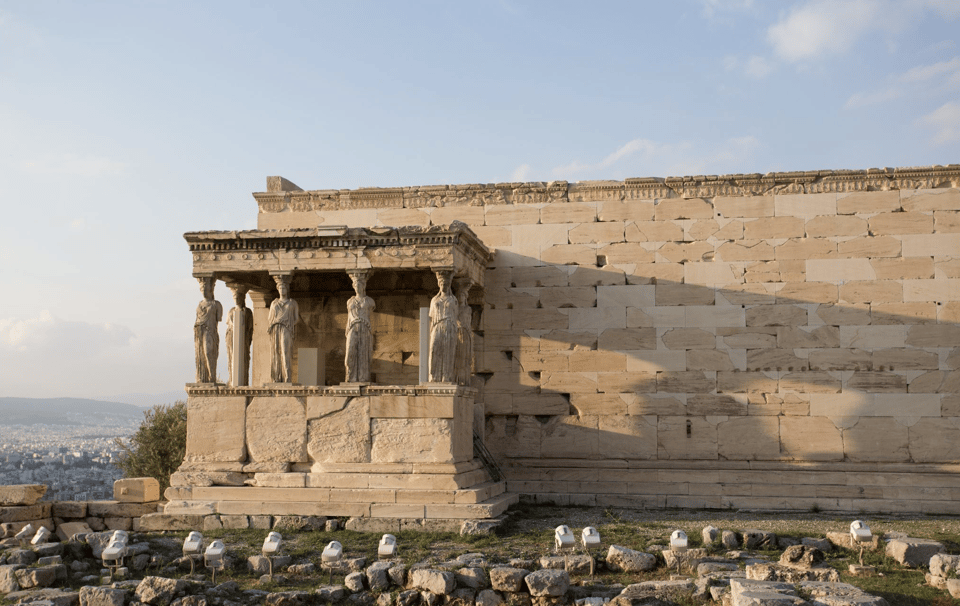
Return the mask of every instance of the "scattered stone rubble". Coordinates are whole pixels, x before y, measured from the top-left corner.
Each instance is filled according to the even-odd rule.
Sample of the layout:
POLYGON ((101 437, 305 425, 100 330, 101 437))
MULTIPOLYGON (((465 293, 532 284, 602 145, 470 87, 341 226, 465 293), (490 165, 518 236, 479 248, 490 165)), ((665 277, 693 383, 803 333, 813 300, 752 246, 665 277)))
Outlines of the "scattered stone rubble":
MULTIPOLYGON (((641 604, 672 604, 692 598, 721 602, 724 606, 777 605, 884 606, 886 601, 840 581, 835 570, 824 565, 825 553, 836 544, 818 538, 790 539, 751 529, 735 532, 706 527, 702 536, 716 546, 726 531, 735 536, 738 545, 752 545, 759 550, 729 551, 713 556, 706 547, 677 552, 663 546, 639 551, 611 544, 604 559, 596 562, 586 554, 546 555, 536 560, 513 559, 505 563, 491 562, 481 553, 466 554, 446 562, 423 562, 408 566, 397 560, 380 560, 368 565, 364 558, 345 558, 336 573, 342 584, 327 584, 329 572, 318 563, 285 555, 274 558, 272 579, 264 556, 226 557, 219 585, 210 581, 207 574, 187 574, 190 562, 182 556, 180 540, 170 537, 132 533, 125 565, 131 578, 103 579, 100 559, 112 532, 96 532, 23 548, 18 540, 5 536, 0 541, 0 596, 13 603, 54 604, 89 606, 238 606, 244 604, 296 605, 346 602, 359 606, 437 606, 447 604, 550 606, 572 605, 583 606, 635 606, 641 604), (242 589, 229 575, 245 571, 272 585, 282 585, 292 578, 317 577, 317 587, 311 590, 267 591, 263 589, 242 589), (589 573, 592 566, 599 571, 645 573, 660 568, 676 572, 669 580, 645 581, 627 585, 603 584, 589 573), (765 551, 787 546, 776 562, 765 551)), ((958 596, 960 584, 956 578, 960 557, 933 552, 932 542, 891 535, 889 543, 905 544, 890 551, 904 555, 903 564, 929 566, 928 583, 958 596), (920 561, 927 551, 933 554, 927 561, 920 561)))

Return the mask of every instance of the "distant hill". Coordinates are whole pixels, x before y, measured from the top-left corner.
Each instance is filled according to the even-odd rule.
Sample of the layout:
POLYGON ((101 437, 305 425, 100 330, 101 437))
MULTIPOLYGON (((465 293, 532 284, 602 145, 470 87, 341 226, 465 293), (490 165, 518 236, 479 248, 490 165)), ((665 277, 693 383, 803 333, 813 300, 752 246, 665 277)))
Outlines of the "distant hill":
POLYGON ((143 408, 129 404, 77 398, 40 398, 0 397, 0 425, 25 425, 42 424, 76 426, 94 426, 139 424, 143 419, 143 408))
POLYGON ((165 405, 173 404, 178 401, 185 401, 187 396, 184 390, 180 389, 181 390, 150 394, 146 393, 133 393, 105 396, 101 396, 101 401, 131 404, 139 407, 148 408, 158 404, 165 405))

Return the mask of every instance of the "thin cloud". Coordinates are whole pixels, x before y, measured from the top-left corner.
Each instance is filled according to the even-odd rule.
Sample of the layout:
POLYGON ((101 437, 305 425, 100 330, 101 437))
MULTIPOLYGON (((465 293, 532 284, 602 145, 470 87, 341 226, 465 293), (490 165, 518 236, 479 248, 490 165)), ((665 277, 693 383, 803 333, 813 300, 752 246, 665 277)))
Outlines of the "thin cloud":
POLYGON ((765 77, 773 71, 773 64, 768 60, 761 56, 751 56, 748 60, 745 67, 745 73, 752 78, 761 79, 765 77))
POLYGON ((122 347, 128 345, 135 336, 133 332, 125 326, 108 323, 94 323, 64 320, 53 316, 48 310, 43 310, 35 317, 19 320, 10 318, 0 319, 0 351, 7 353, 28 354, 55 351, 71 352, 77 354, 82 351, 96 352, 106 348, 122 347))
POLYGON ((923 89, 927 92, 938 90, 960 90, 960 56, 949 60, 927 65, 917 66, 893 78, 894 83, 882 90, 870 92, 857 92, 848 99, 845 105, 845 109, 856 109, 862 107, 886 102, 906 96, 916 89, 916 84, 924 84, 923 89))
POLYGON ((727 71, 738 71, 742 69, 744 75, 754 79, 762 79, 771 73, 775 67, 775 63, 765 57, 757 55, 750 56, 745 62, 741 62, 739 58, 729 54, 722 59, 723 68, 727 71))
POLYGON ((911 69, 903 75, 902 79, 906 82, 922 82, 930 79, 947 75, 956 76, 960 71, 960 57, 954 57, 953 59, 924 66, 918 66, 911 69))
POLYGON ((899 98, 903 96, 903 90, 898 87, 892 87, 881 91, 869 93, 865 92, 861 92, 855 93, 849 97, 844 106, 845 109, 855 109, 867 106, 887 102, 899 98))
POLYGON ((753 0, 701 0, 702 9, 701 14, 708 19, 713 19, 721 13, 740 12, 750 9, 754 4, 753 0))
POLYGON ((934 130, 934 143, 940 145, 960 141, 960 103, 952 101, 946 103, 937 109, 919 119, 919 124, 926 127, 934 130))
POLYGON ((531 171, 531 166, 528 164, 522 164, 513 170, 511 177, 511 181, 516 182, 521 182, 526 181, 531 171))
POLYGON ((576 161, 554 168, 553 173, 557 178, 574 179, 589 179, 600 178, 606 172, 616 169, 618 178, 625 176, 668 176, 686 174, 709 174, 742 171, 744 166, 751 162, 754 152, 761 147, 760 141, 749 135, 726 139, 705 153, 697 154, 694 150, 702 150, 706 147, 702 144, 695 145, 689 142, 681 142, 674 144, 663 144, 643 138, 631 140, 595 163, 576 161))
MULTIPOLYGON (((802 62, 848 51, 866 33, 873 30, 882 30, 892 33, 900 31, 906 24, 914 23, 927 12, 932 11, 949 21, 960 16, 960 3, 952 0, 811 0, 792 10, 767 30, 767 39, 778 56, 790 62, 802 62)), ((888 50, 895 51, 899 45, 891 38, 887 42, 888 50)))
POLYGON ((790 62, 796 62, 829 54, 839 53, 848 50, 862 33, 874 26, 882 9, 881 2, 866 0, 815 0, 792 10, 786 17, 770 27, 767 32, 767 39, 778 56, 790 62))

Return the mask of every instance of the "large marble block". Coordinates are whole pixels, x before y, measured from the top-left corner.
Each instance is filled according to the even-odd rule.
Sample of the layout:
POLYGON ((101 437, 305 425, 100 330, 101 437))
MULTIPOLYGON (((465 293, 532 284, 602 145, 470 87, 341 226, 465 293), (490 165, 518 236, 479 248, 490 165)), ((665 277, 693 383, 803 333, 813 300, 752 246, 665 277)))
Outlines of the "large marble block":
POLYGON ((308 437, 307 448, 311 462, 316 463, 363 463, 370 462, 371 441, 370 430, 370 398, 365 397, 343 398, 326 398, 308 398, 308 410, 330 404, 334 399, 342 406, 308 421, 308 437))
POLYGON ((187 427, 186 462, 237 462, 244 461, 247 455, 245 442, 246 397, 238 396, 192 396, 188 398, 187 413, 187 427))
POLYGON ((305 461, 307 457, 306 448, 307 425, 304 405, 297 397, 254 397, 247 409, 246 420, 246 438, 251 462, 273 462, 284 463, 305 461))

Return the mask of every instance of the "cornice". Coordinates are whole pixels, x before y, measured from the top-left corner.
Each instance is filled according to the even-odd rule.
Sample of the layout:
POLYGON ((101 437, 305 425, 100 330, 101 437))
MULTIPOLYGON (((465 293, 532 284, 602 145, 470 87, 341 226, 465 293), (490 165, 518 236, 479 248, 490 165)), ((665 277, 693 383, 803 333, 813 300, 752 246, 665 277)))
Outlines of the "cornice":
POLYGON ((398 188, 363 188, 355 190, 322 190, 265 192, 253 194, 262 213, 395 208, 411 208, 496 205, 501 204, 544 204, 554 202, 574 202, 684 198, 711 198, 721 196, 750 196, 784 194, 842 193, 892 190, 952 188, 960 187, 960 164, 953 165, 856 170, 830 170, 698 176, 633 178, 622 181, 542 182, 419 186, 398 188))

